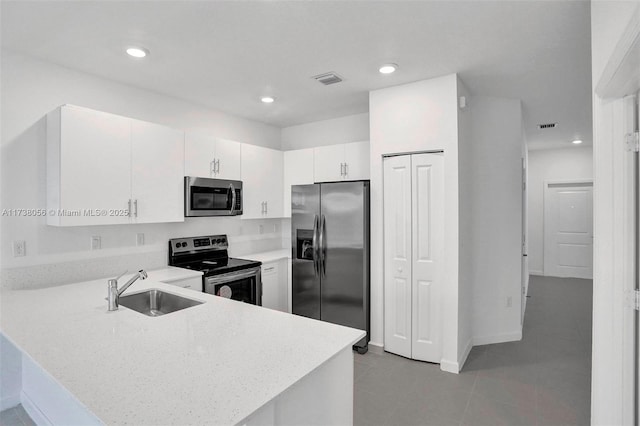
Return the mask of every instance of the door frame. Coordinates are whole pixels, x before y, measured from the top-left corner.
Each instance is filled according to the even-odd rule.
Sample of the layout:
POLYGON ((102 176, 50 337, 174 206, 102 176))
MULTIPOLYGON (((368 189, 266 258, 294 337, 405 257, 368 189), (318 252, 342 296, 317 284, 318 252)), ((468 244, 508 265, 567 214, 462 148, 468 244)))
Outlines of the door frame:
MULTIPOLYGON (((585 184, 591 184, 592 192, 592 230, 594 225, 593 210, 593 202, 594 178, 585 178, 583 179, 551 179, 542 181, 544 185, 543 196, 543 245, 542 243, 543 251, 543 276, 548 276, 547 272, 546 261, 547 225, 547 208, 549 188, 550 185, 568 185, 566 186, 585 184)), ((593 241, 592 243, 592 249, 593 247, 593 241)), ((592 264, 592 270, 593 268, 593 262, 592 264)))

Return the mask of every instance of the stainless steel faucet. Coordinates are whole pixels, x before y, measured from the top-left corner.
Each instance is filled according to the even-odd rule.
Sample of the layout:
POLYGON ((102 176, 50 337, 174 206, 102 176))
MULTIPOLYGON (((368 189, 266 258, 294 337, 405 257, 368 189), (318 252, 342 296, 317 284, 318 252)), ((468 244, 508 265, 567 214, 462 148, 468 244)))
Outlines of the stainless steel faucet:
POLYGON ((147 278, 147 274, 144 270, 140 270, 130 279, 125 283, 121 289, 118 289, 118 281, 127 271, 124 272, 116 278, 108 280, 108 311, 113 311, 118 310, 119 305, 118 301, 121 294, 131 286, 136 280, 141 279, 143 280, 147 278))

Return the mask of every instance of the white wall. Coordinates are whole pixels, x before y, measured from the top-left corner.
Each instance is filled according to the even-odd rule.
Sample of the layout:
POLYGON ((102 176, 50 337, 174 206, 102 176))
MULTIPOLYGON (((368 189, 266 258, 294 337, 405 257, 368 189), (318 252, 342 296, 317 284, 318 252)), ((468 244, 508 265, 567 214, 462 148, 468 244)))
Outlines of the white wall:
POLYGON ((593 160, 592 147, 588 146, 582 147, 572 146, 565 149, 535 150, 530 151, 528 156, 529 174, 528 197, 528 231, 529 239, 528 252, 530 273, 536 275, 544 275, 544 262, 543 256, 544 250, 544 182, 554 180, 588 180, 593 179, 593 160))
POLYGON ((472 225, 473 215, 472 206, 473 186, 469 183, 473 182, 473 165, 474 159, 471 150, 475 141, 473 133, 472 108, 473 104, 471 94, 461 80, 458 77, 458 100, 463 95, 468 106, 458 109, 458 130, 459 162, 458 166, 459 178, 459 218, 460 222, 459 229, 459 255, 461 260, 459 264, 459 292, 458 296, 459 310, 458 349, 458 365, 463 365, 473 344, 473 280, 474 282, 472 263, 463 259, 471 259, 473 255, 472 236, 472 225))
POLYGON ((470 158, 464 162, 466 180, 460 184, 468 198, 466 211, 461 207, 461 239, 470 245, 470 250, 460 257, 460 262, 468 265, 473 283, 473 323, 474 345, 517 340, 521 339, 521 293, 522 277, 521 273, 522 217, 522 113, 520 100, 489 97, 473 96, 470 101, 472 124, 472 142, 459 150, 461 159, 470 158), (508 307, 508 297, 512 301, 508 307))
MULTIPOLYGON (((185 101, 103 79, 3 50, 1 71, 2 101, 2 163, 1 202, 3 208, 46 208, 45 159, 46 113, 65 103, 73 104, 184 129, 196 127, 209 128, 222 138, 280 149, 280 132, 278 128, 198 106, 185 101)), ((268 250, 281 247, 281 220, 242 220, 238 218, 188 218, 185 223, 61 228, 46 226, 44 218, 2 217, 2 284, 19 279, 29 284, 38 284, 44 279, 51 285, 75 278, 79 280, 96 278, 117 273, 122 268, 154 268, 166 265, 167 239, 177 237, 202 234, 225 233, 230 234, 231 254, 238 255, 254 250, 268 250), (26 240, 27 257, 12 258, 11 245, 12 240, 26 240), (89 251, 91 235, 102 236, 102 251, 89 251), (145 234, 145 247, 135 247, 135 236, 139 231, 145 234), (42 265, 28 270, 14 269, 42 265)))
POLYGON ((640 1, 613 1, 593 0, 591 4, 592 68, 594 143, 593 151, 594 163, 594 269, 591 421, 593 425, 633 424, 633 369, 629 362, 629 355, 633 356, 633 329, 627 325, 633 322, 630 309, 625 309, 625 284, 621 276, 620 261, 629 235, 622 226, 621 213, 625 210, 624 197, 621 191, 624 186, 628 156, 621 141, 625 130, 624 104, 622 100, 601 99, 594 93, 603 71, 631 22, 640 23, 640 1))
POLYGON ((371 341, 377 344, 383 344, 383 202, 382 157, 386 154, 432 150, 444 150, 445 164, 445 260, 442 298, 443 350, 441 368, 450 371, 458 371, 458 177, 458 138, 457 75, 451 75, 370 92, 371 202, 371 341))
POLYGON ((369 140, 369 113, 363 113, 337 118, 309 123, 288 127, 282 129, 282 150, 290 150, 308 148, 320 146, 365 141, 369 140))

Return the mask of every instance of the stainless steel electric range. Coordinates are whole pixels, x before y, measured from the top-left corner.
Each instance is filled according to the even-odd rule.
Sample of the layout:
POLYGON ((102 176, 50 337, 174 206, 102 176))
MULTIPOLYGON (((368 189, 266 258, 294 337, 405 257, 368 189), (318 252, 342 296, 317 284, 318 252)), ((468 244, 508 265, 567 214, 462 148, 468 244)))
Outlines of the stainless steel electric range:
POLYGON ((210 236, 179 238, 169 240, 169 265, 203 272, 203 292, 257 305, 262 305, 261 262, 228 257, 228 240, 226 235, 214 235, 210 236))

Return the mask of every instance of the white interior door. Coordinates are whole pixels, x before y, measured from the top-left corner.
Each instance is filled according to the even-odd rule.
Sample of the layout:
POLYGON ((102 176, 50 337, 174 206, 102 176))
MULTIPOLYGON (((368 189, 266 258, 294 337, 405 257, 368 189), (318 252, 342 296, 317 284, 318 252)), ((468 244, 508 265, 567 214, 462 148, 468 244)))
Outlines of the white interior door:
POLYGON ((439 363, 441 359, 440 307, 441 303, 442 269, 444 246, 444 166, 444 153, 430 153, 411 155, 411 161, 412 183, 411 181, 412 209, 411 221, 412 225, 412 263, 411 267, 412 303, 412 358, 425 361, 439 363))
POLYGON ((547 183, 545 187, 544 204, 544 272, 545 276, 570 277, 593 279, 593 186, 592 182, 583 182, 581 183, 547 183))
POLYGON ((412 323, 411 252, 411 156, 398 156, 384 159, 383 175, 384 183, 383 187, 384 205, 384 295, 385 299, 384 312, 384 349, 389 352, 411 358, 412 344, 412 323))

